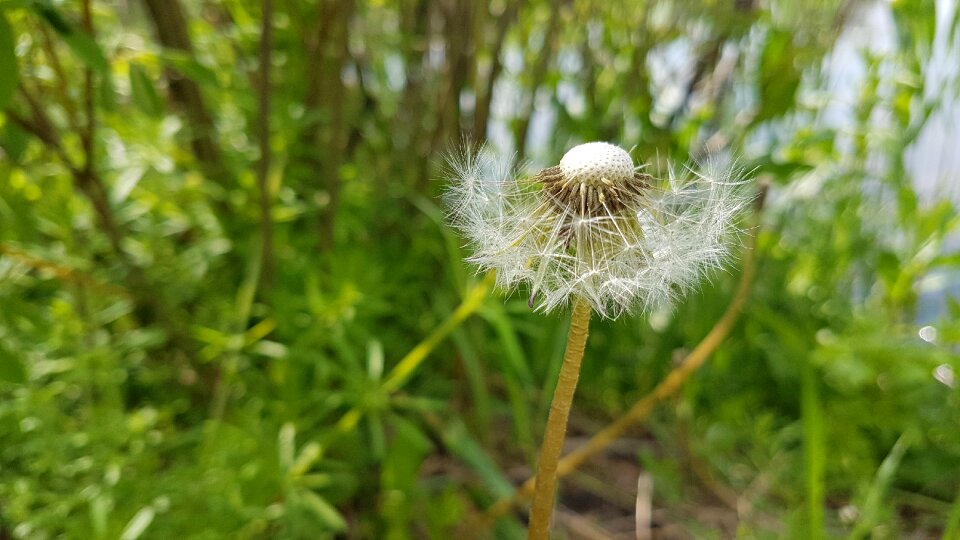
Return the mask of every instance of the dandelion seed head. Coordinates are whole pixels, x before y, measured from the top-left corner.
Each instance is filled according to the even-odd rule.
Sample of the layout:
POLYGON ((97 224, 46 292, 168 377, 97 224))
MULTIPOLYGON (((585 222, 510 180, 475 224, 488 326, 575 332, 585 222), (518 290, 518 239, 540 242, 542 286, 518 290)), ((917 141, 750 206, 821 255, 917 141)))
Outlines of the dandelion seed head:
POLYGON ((558 165, 542 170, 535 178, 543 187, 550 200, 560 211, 586 217, 591 217, 618 212, 628 206, 630 201, 640 196, 648 186, 649 176, 636 171, 632 160, 626 151, 615 145, 603 142, 593 142, 576 146, 565 154, 558 165))
POLYGON ((560 160, 559 167, 564 176, 574 182, 583 183, 593 187, 602 187, 608 182, 619 184, 629 183, 633 179, 634 167, 632 159, 626 151, 618 146, 604 142, 592 142, 576 146, 569 150, 560 160))
POLYGON ((716 156, 685 167, 669 166, 664 179, 657 179, 640 171, 626 151, 610 143, 595 142, 578 145, 566 153, 558 164, 527 178, 517 173, 510 158, 500 158, 485 148, 457 153, 448 159, 448 171, 451 181, 445 196, 450 220, 468 240, 473 254, 468 260, 485 269, 496 269, 498 284, 508 289, 527 283, 531 308, 546 312, 564 307, 575 295, 584 299, 603 317, 614 318, 629 311, 647 311, 671 303, 729 260, 729 247, 741 232, 735 221, 750 199, 738 169, 716 156))

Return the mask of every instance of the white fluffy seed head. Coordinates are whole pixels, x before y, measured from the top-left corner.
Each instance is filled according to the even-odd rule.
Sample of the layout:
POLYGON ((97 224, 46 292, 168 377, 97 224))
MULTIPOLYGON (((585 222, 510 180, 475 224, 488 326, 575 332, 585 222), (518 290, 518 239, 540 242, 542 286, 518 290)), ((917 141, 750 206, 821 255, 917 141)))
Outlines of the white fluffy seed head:
POLYGON ((623 149, 618 146, 604 142, 591 142, 576 146, 565 153, 559 163, 560 170, 566 178, 574 182, 595 186, 602 186, 602 179, 619 184, 629 182, 634 173, 634 164, 629 154, 623 149))
POLYGON ((669 167, 667 177, 659 181, 638 171, 626 151, 612 144, 596 142, 577 146, 564 155, 559 165, 542 170, 531 179, 518 177, 510 158, 498 157, 488 150, 465 151, 448 158, 448 173, 452 180, 446 192, 449 219, 468 238, 473 254, 469 259, 484 269, 496 270, 498 283, 508 289, 524 283, 530 287, 530 306, 546 312, 565 306, 575 295, 584 299, 602 316, 612 318, 635 309, 645 311, 671 302, 728 261, 731 242, 740 234, 735 220, 751 198, 737 168, 714 157, 687 167, 669 167))

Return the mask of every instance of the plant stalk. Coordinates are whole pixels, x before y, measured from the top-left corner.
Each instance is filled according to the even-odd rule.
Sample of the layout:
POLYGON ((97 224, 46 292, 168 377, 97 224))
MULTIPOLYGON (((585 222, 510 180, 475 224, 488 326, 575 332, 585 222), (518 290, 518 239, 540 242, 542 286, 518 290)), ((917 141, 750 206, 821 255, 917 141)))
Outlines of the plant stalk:
POLYGON ((588 303, 581 298, 577 298, 574 303, 566 349, 557 384, 552 401, 539 459, 528 536, 529 540, 545 540, 549 538, 550 522, 553 511, 557 479, 557 468, 562 451, 569 414, 575 393, 588 334, 589 324, 592 311, 588 303))
MULTIPOLYGON (((588 459, 601 452, 620 437, 634 424, 644 421, 653 410, 656 405, 677 393, 688 379, 702 366, 725 339, 736 323, 747 301, 756 269, 756 234, 743 262, 743 270, 734 297, 724 313, 705 337, 676 368, 648 394, 634 404, 631 409, 597 433, 586 443, 561 459, 558 464, 556 473, 558 478, 564 477, 576 470, 588 459)), ((534 492, 536 477, 531 477, 511 496, 500 499, 488 508, 478 528, 484 530, 518 503, 529 498, 534 492)), ((757 213, 761 211, 767 190, 763 186, 756 202, 757 213)))
POLYGON ((262 19, 259 61, 258 109, 257 113, 256 130, 260 152, 260 156, 257 165, 256 177, 259 194, 259 202, 261 237, 261 284, 264 289, 272 289, 275 265, 274 258, 274 239, 272 209, 272 196, 270 186, 270 174, 272 151, 270 140, 271 130, 270 118, 271 100, 271 76, 273 36, 273 0, 262 0, 262 19))
MULTIPOLYGON (((484 279, 470 288, 466 293, 461 303, 455 310, 451 316, 435 329, 422 341, 407 353, 387 375, 380 387, 380 392, 390 394, 399 390, 408 381, 436 347, 482 305, 495 283, 496 273, 492 271, 487 273, 484 279)), ((364 413, 362 407, 354 407, 342 416, 336 425, 336 433, 345 433, 354 429, 361 419, 364 413)))

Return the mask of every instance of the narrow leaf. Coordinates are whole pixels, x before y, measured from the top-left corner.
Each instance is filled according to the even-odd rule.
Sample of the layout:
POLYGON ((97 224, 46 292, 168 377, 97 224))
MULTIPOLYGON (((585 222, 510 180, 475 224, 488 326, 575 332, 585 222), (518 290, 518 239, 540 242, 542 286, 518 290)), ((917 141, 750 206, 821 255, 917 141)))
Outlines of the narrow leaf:
POLYGON ((315 493, 309 490, 300 490, 298 493, 304 507, 312 513, 322 525, 331 530, 338 531, 345 530, 347 526, 346 521, 340 513, 330 503, 315 493))
POLYGON ((807 362, 803 368, 801 409, 803 418, 803 437, 807 499, 806 522, 805 529, 807 533, 806 537, 812 539, 823 538, 826 449, 825 444, 823 409, 816 374, 812 366, 807 362))
POLYGON ((5 108, 12 98, 18 84, 19 73, 15 51, 15 43, 12 30, 3 13, 0 13, 0 75, 0 109, 5 108))
POLYGON ((134 540, 140 537, 146 530, 152 522, 155 516, 155 510, 151 507, 145 507, 138 511, 129 522, 121 534, 120 540, 134 540))
POLYGON ((164 109, 162 99, 156 89, 146 69, 140 63, 130 63, 129 75, 131 90, 131 94, 133 101, 138 108, 149 116, 158 117, 162 115, 164 109))
POLYGON ((21 361, 16 357, 0 347, 0 382, 6 382, 18 384, 26 382, 27 378, 27 372, 25 367, 21 361))
POLYGON ((111 192, 111 200, 114 204, 118 204, 126 200, 129 195, 143 177, 146 171, 145 167, 138 167, 134 166, 126 169, 120 173, 114 182, 111 192))
POLYGON ((452 418, 442 429, 441 435, 444 443, 454 455, 466 463, 477 472, 495 497, 500 498, 511 496, 515 489, 513 485, 500 471, 499 467, 493 462, 480 445, 472 437, 464 424, 458 418, 452 418))
POLYGON ((39 2, 32 5, 35 12, 50 25, 63 40, 75 55, 90 68, 100 74, 105 76, 109 75, 109 63, 101 48, 92 37, 74 25, 52 5, 39 2))

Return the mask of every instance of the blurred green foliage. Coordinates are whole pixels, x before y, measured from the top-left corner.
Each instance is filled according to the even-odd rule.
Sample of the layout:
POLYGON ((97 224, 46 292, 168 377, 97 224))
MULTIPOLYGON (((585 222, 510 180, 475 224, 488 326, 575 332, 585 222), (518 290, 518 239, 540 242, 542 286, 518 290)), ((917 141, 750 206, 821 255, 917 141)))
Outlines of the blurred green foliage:
MULTIPOLYGON (((522 297, 491 297, 402 382, 383 383, 399 360, 448 318, 475 283, 456 236, 443 225, 437 156, 464 134, 543 165, 579 141, 616 141, 656 169, 660 160, 733 150, 755 178, 773 185, 757 233, 759 265, 750 303, 733 333, 683 393, 588 470, 561 483, 560 503, 601 533, 633 538, 633 483, 641 468, 653 475, 655 525, 665 538, 960 538, 960 303, 957 299, 958 170, 916 157, 922 142, 946 140, 938 155, 954 153, 956 131, 928 134, 934 118, 956 120, 958 42, 956 5, 930 0, 657 2, 404 0, 279 2, 265 21, 266 0, 0 1, 0 538, 447 538, 528 475, 563 350, 565 317, 531 314, 522 297), (274 29, 268 78, 259 65, 264 22, 274 29), (264 175, 258 142, 265 130, 272 159, 264 175), (259 116, 265 79, 269 81, 267 122, 259 116)), ((695 345, 725 309, 737 277, 735 271, 717 277, 675 309, 594 325, 570 432, 586 436, 630 407, 668 372, 677 353, 695 345)), ((501 520, 492 536, 511 538, 524 534, 520 513, 501 520)))

